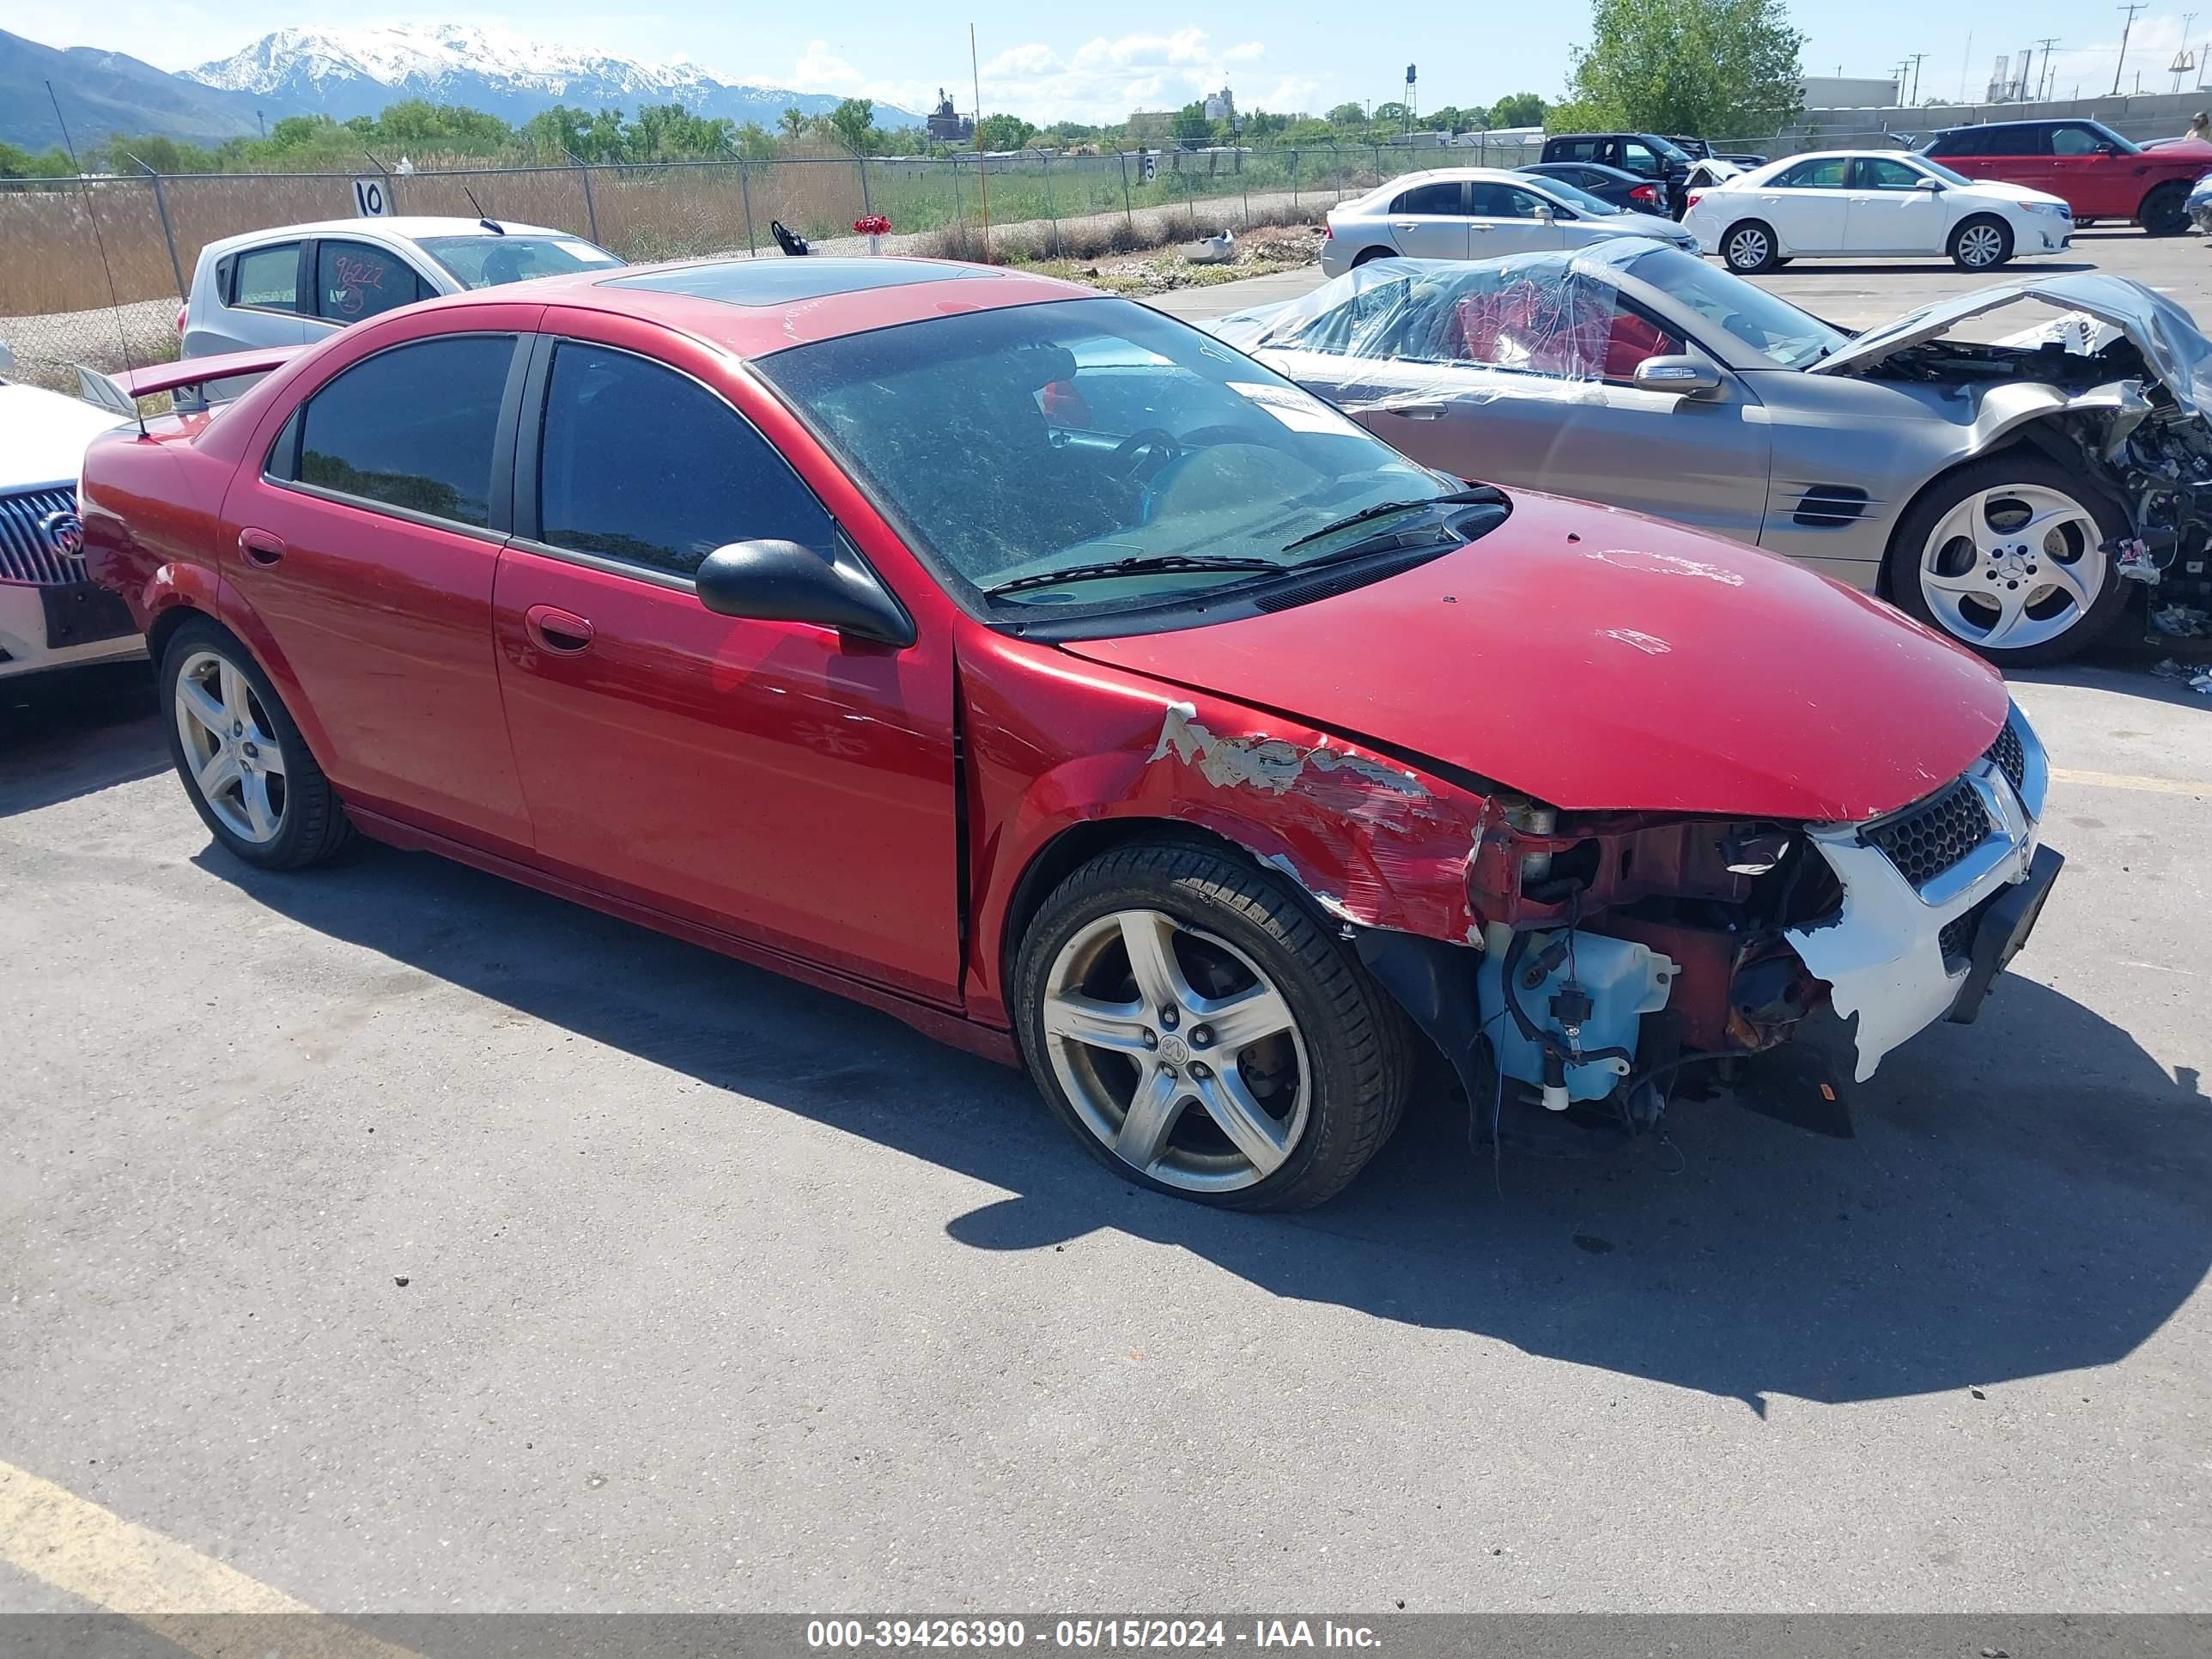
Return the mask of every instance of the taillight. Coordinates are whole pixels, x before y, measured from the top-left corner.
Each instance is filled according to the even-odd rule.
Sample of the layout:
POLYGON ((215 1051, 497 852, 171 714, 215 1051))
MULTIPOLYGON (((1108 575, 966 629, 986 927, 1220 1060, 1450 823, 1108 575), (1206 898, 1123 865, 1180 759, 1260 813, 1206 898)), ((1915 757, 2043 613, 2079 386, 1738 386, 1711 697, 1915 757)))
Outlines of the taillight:
POLYGON ((1705 192, 1701 189, 1693 189, 1687 193, 1686 199, 1686 207, 1693 207, 1697 205, 1705 192))
POLYGON ((1334 237, 1334 229, 1333 223, 1325 221, 1324 227, 1324 240, 1332 240, 1334 237))
POLYGON ((1650 205, 1656 204, 1658 199, 1656 190, 1648 183, 1633 187, 1630 192, 1631 199, 1650 205))
POLYGON ((175 318, 175 331, 181 336, 185 329, 189 306, 180 306, 175 318))

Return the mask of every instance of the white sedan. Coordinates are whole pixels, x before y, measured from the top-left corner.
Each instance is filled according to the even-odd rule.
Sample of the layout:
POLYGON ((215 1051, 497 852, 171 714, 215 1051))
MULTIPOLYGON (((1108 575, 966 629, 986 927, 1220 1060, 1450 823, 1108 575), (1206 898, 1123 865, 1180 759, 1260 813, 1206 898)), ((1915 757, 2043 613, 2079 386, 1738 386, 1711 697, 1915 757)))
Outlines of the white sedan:
POLYGON ((1323 273, 1333 277, 1377 258, 1397 256, 1432 259, 1480 259, 1518 253, 1578 248, 1616 236, 1641 236, 1695 252, 1694 239, 1667 217, 1620 210, 1557 179, 1492 168, 1460 168, 1429 170, 1399 177, 1329 211, 1321 261, 1323 273))
MULTIPOLYGON (((40 671, 136 655, 143 648, 130 613, 115 594, 96 587, 86 579, 76 490, 84 448, 94 436, 118 424, 118 414, 69 397, 0 377, 0 680, 40 671)), ((13 368, 8 348, 0 344, 0 372, 13 368)))
POLYGON ((1789 157, 1690 192, 1682 227, 1694 234, 1702 252, 1719 254, 1730 270, 1742 275, 1769 270, 1793 258, 1809 256, 1859 257, 1946 254, 1962 270, 1990 271, 2017 256, 2054 254, 2068 248, 2073 228, 2072 212, 2063 198, 2023 186, 1967 178, 1919 155, 1893 151, 1837 151, 1789 157))

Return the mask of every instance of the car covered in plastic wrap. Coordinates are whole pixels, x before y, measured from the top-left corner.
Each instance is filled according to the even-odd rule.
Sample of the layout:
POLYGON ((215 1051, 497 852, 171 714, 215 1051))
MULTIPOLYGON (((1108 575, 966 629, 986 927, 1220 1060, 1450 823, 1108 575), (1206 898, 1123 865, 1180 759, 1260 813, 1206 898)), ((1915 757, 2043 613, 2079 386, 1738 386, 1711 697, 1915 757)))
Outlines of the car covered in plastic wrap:
POLYGON ((1218 319, 1212 331, 1331 401, 1410 455, 1462 477, 1557 491, 1663 517, 1784 555, 1883 598, 2002 665, 2048 662, 2073 654, 2111 628, 2136 581, 2162 584, 2161 600, 2203 605, 2212 514, 2212 348, 2182 307, 2141 284, 2106 275, 2069 274, 1982 288, 1855 335, 1672 247, 1626 240, 1580 252, 1469 263, 1395 262, 1350 272, 1297 301, 1218 319), (2042 323, 2008 335, 1978 319, 2032 302, 2042 323))

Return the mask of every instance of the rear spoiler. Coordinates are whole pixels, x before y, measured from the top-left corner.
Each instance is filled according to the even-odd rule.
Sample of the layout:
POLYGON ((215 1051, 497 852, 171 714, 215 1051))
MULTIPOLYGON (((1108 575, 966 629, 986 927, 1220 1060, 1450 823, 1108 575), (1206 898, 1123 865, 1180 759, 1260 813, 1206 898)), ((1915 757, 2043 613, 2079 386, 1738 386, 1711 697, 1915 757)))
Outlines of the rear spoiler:
MULTIPOLYGON (((304 345, 292 344, 170 362, 106 375, 81 364, 74 365, 83 398, 130 418, 137 414, 137 399, 164 392, 194 392, 213 381, 268 374, 305 349, 304 345)), ((197 395, 178 402, 204 405, 204 399, 197 395)))

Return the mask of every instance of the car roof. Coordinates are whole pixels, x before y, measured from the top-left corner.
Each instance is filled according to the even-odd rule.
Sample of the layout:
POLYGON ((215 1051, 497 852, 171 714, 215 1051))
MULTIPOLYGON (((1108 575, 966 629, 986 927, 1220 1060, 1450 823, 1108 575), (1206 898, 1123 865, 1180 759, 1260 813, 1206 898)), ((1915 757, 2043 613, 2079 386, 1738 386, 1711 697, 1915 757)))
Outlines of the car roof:
POLYGON ((1489 180, 1510 183, 1526 182, 1526 174, 1518 168, 1465 166, 1427 169, 1398 175, 1376 186, 1364 199, 1395 193, 1402 188, 1424 183, 1468 180, 1489 180))
POLYGON ((1555 161, 1530 163, 1517 170, 1525 173, 1534 173, 1543 177, 1553 177, 1554 173, 1571 171, 1598 173, 1610 181, 1638 184, 1648 182, 1640 176, 1607 164, 1585 160, 1571 160, 1555 161))
POLYGON ((240 247, 320 236, 365 237, 370 240, 403 240, 411 241, 434 237, 462 236, 488 237, 509 234, 569 237, 573 233, 516 222, 497 221, 501 229, 494 232, 481 220, 457 216, 414 216, 374 218, 356 217, 317 221, 270 228, 234 235, 208 246, 223 252, 240 247))
POLYGON ((915 258, 805 256, 724 258, 580 272, 536 279, 526 285, 477 290, 430 301, 414 308, 418 313, 511 304, 519 300, 643 319, 708 343, 743 359, 763 357, 793 346, 952 314, 1105 295, 1081 285, 998 267, 915 258))

